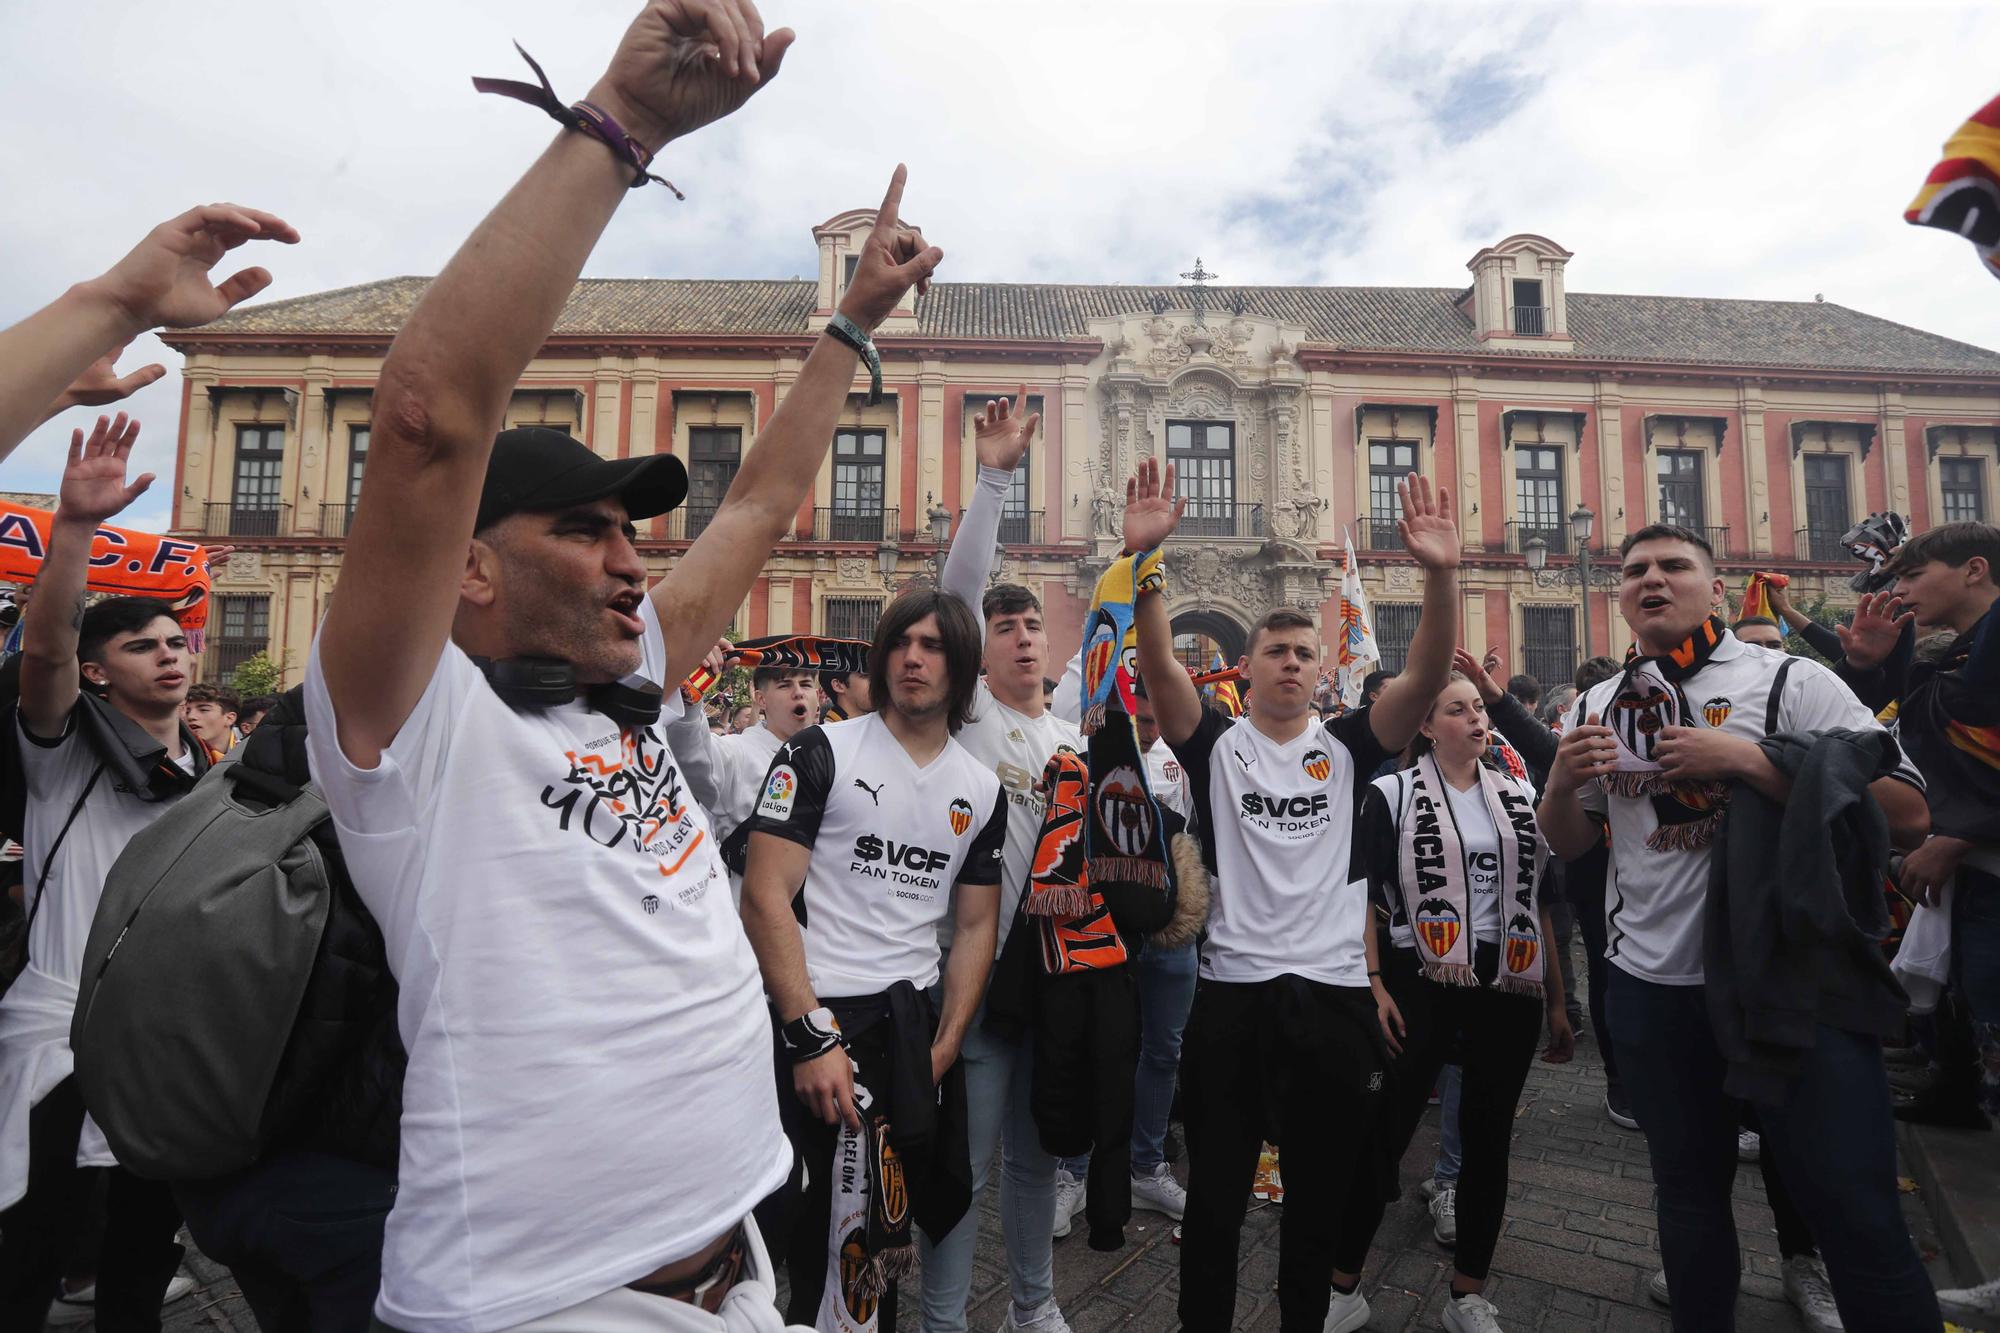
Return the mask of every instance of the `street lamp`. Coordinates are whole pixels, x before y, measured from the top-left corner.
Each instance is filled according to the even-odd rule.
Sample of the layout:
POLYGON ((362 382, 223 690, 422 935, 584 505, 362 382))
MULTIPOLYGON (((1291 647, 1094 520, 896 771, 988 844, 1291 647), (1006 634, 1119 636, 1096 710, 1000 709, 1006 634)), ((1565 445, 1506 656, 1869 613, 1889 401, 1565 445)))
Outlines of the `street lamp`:
POLYGON ((900 552, 898 547, 893 541, 884 541, 878 545, 877 554, 878 569, 885 585, 891 585, 897 565, 900 552))
MULTIPOLYGON (((927 510, 927 521, 931 540, 935 545, 943 546, 949 543, 952 524, 952 514, 945 506, 932 502, 927 510)), ((931 495, 927 492, 926 500, 931 502, 931 495)))
POLYGON ((1547 540, 1538 535, 1529 538, 1523 545, 1523 553, 1534 584, 1539 588, 1574 586, 1579 589, 1581 608, 1581 646, 1584 659, 1592 655, 1591 619, 1588 597, 1594 579, 1603 579, 1602 573, 1594 573, 1591 561, 1590 540, 1594 530, 1595 514, 1581 502, 1569 516, 1569 525, 1577 550, 1577 564, 1573 567, 1551 570, 1546 567, 1549 553, 1547 540))

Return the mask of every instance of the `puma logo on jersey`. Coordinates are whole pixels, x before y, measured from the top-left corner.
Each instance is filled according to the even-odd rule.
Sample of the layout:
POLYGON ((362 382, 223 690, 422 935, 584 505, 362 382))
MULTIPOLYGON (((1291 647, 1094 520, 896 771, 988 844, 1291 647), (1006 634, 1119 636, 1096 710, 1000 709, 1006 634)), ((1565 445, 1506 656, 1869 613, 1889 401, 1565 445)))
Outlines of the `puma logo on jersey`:
POLYGON ((1244 753, 1232 747, 1231 752, 1247 775, 1255 758, 1254 754, 1246 757, 1244 753))
POLYGON ((852 781, 854 786, 868 793, 875 805, 879 809, 879 796, 882 783, 871 786, 857 778, 852 781))

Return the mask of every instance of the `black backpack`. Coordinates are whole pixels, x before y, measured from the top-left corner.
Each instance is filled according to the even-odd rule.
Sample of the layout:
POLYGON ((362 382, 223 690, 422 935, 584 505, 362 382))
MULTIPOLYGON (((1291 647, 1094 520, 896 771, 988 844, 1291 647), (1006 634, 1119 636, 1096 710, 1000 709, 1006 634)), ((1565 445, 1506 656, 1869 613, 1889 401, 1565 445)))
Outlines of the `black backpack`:
POLYGON ((301 1147, 394 1168, 405 1056, 395 1024, 396 992, 379 929, 353 890, 331 821, 307 769, 302 688, 282 697, 245 744, 129 843, 110 873, 86 949, 71 1040, 79 1089, 121 1163, 141 1176, 167 1180, 206 1180, 248 1167, 274 1148, 301 1147))

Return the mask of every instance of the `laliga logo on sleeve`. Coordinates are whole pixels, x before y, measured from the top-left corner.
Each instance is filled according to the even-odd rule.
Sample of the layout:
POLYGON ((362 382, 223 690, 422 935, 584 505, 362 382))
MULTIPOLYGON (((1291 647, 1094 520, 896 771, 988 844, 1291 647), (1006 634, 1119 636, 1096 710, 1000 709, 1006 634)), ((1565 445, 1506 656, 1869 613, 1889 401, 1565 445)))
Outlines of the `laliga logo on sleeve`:
POLYGON ((1323 781, 1328 777, 1331 767, 1330 756, 1323 749, 1313 748, 1303 756, 1302 767, 1307 776, 1316 781, 1323 781))
POLYGON ((959 797, 951 802, 948 811, 950 825, 955 835, 963 835, 969 828, 973 820, 973 811, 969 802, 959 797))
POLYGON ((1434 957, 1441 958, 1453 948, 1460 934, 1461 922, 1457 911, 1449 902, 1440 898, 1428 898, 1419 903, 1415 921, 1415 932, 1434 957))
POLYGON ((1538 931, 1533 920, 1525 914, 1516 914, 1509 923, 1506 940, 1506 956, 1508 971, 1517 975, 1526 972, 1533 964, 1538 954, 1538 931))
POLYGON ((792 810, 798 785, 795 771, 788 765, 780 765, 769 774, 757 811, 759 815, 782 819, 788 818, 792 810))

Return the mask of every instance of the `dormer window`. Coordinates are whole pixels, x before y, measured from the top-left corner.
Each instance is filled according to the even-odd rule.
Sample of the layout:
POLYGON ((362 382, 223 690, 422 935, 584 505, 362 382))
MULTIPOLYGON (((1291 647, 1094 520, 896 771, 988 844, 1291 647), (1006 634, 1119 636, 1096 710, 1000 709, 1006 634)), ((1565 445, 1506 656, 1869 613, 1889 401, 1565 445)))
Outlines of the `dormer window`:
POLYGON ((851 285, 858 267, 860 255, 850 254, 844 257, 843 276, 840 290, 844 293, 851 285))
POLYGON ((1523 336, 1542 336, 1548 332, 1547 310, 1543 298, 1543 284, 1540 280, 1516 279, 1512 282, 1511 330, 1516 334, 1523 336))

